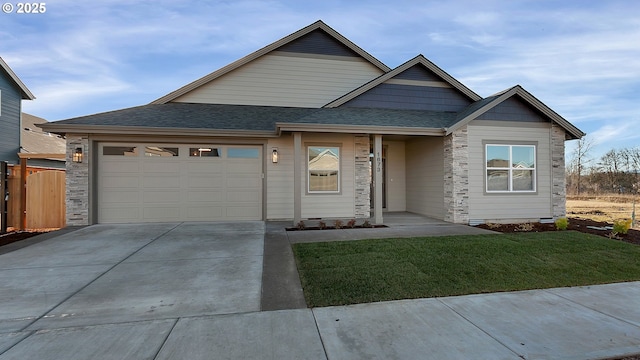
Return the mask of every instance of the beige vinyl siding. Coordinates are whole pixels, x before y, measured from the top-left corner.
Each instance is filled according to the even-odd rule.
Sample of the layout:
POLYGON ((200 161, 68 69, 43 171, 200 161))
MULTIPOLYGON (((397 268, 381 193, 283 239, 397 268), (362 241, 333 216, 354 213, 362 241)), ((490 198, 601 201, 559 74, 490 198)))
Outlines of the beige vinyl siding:
POLYGON ((301 202, 302 218, 351 218, 355 216, 355 158, 354 147, 355 139, 353 135, 347 134, 303 134, 302 139, 303 151, 302 178, 304 183, 302 187, 303 191, 301 202), (311 194, 307 194, 307 182, 306 149, 308 145, 340 145, 340 193, 331 194, 333 193, 321 194, 317 193, 311 194))
POLYGON ((294 178, 293 173, 293 138, 289 133, 279 138, 269 140, 266 150, 267 154, 267 171, 266 218, 270 220, 283 219, 289 219, 293 218, 294 204, 293 182, 294 178), (277 164, 273 164, 271 160, 271 152, 274 147, 278 149, 279 158, 277 164))
POLYGON ((233 71, 178 98, 173 102, 200 103, 207 103, 301 107, 320 107, 380 75, 382 71, 363 59, 353 58, 346 60, 338 60, 334 58, 315 58, 267 54, 233 71))
POLYGON ((439 219, 444 219, 445 210, 444 207, 444 189, 443 138, 439 137, 427 137, 414 140, 410 140, 406 142, 406 190, 407 194, 406 199, 406 210, 410 212, 421 214, 439 219))
POLYGON ((550 124, 542 124, 528 123, 526 127, 521 123, 515 123, 502 121, 498 123, 486 122, 476 120, 468 125, 469 149, 469 219, 500 222, 515 220, 536 220, 542 218, 552 217, 551 190, 550 133, 550 124), (490 142, 494 141, 503 143, 518 144, 518 142, 537 143, 536 150, 536 193, 521 194, 513 193, 505 194, 485 193, 485 179, 484 148, 483 141, 490 142))
POLYGON ((386 147, 386 162, 387 172, 385 182, 386 182, 387 196, 387 211, 406 211, 406 206, 405 151, 405 143, 402 141, 384 141, 383 145, 386 147))

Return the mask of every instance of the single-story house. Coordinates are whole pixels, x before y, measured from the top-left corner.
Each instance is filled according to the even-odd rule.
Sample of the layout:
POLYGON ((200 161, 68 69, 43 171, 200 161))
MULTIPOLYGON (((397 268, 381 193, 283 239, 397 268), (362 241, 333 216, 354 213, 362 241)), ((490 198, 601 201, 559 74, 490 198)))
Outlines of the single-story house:
POLYGON ((146 105, 59 121, 41 125, 46 131, 67 135, 67 225, 130 222, 252 220, 360 219, 373 217, 374 222, 383 223, 385 211, 406 211, 455 223, 551 220, 565 215, 564 141, 583 137, 584 133, 518 85, 484 99, 420 54, 392 70, 320 20, 146 105))

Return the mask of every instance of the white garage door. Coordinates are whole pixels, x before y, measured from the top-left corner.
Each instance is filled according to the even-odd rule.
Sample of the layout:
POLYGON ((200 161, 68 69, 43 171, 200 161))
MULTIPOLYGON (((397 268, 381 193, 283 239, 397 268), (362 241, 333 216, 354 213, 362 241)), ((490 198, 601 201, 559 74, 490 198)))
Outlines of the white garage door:
POLYGON ((257 220, 262 220, 262 159, 260 146, 251 146, 196 144, 191 145, 121 144, 104 143, 99 145, 98 166, 98 223, 162 222, 167 221, 257 220))

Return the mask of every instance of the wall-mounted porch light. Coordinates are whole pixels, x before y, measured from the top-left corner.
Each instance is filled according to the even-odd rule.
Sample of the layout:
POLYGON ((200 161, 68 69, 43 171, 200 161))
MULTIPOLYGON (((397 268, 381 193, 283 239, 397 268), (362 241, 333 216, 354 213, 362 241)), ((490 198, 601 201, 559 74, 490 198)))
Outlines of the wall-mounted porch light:
POLYGON ((272 149, 272 153, 271 160, 272 158, 272 163, 278 163, 279 154, 278 153, 278 148, 274 148, 272 149))
POLYGON ((77 147, 79 148, 76 148, 72 156, 72 161, 75 163, 82 163, 83 161, 83 151, 82 147, 77 147))

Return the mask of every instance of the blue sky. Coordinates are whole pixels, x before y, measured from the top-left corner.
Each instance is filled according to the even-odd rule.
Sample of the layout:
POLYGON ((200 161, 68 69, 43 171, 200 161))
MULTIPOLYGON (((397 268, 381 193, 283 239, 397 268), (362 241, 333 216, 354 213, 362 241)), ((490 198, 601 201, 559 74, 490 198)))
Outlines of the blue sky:
MULTIPOLYGON (((492 1, 313 1, 190 1, 168 0, 139 1, 99 0, 88 1, 55 0, 46 2, 45 14, 0 13, 0 54, 35 95, 37 100, 24 102, 24 111, 52 121, 145 104, 320 19, 387 65, 393 68, 421 53, 440 67, 482 96, 487 96, 518 84, 584 131, 596 144, 592 155, 598 157, 611 148, 640 147, 640 2, 634 0, 492 1)), ((575 142, 567 144, 569 154, 575 142)))

